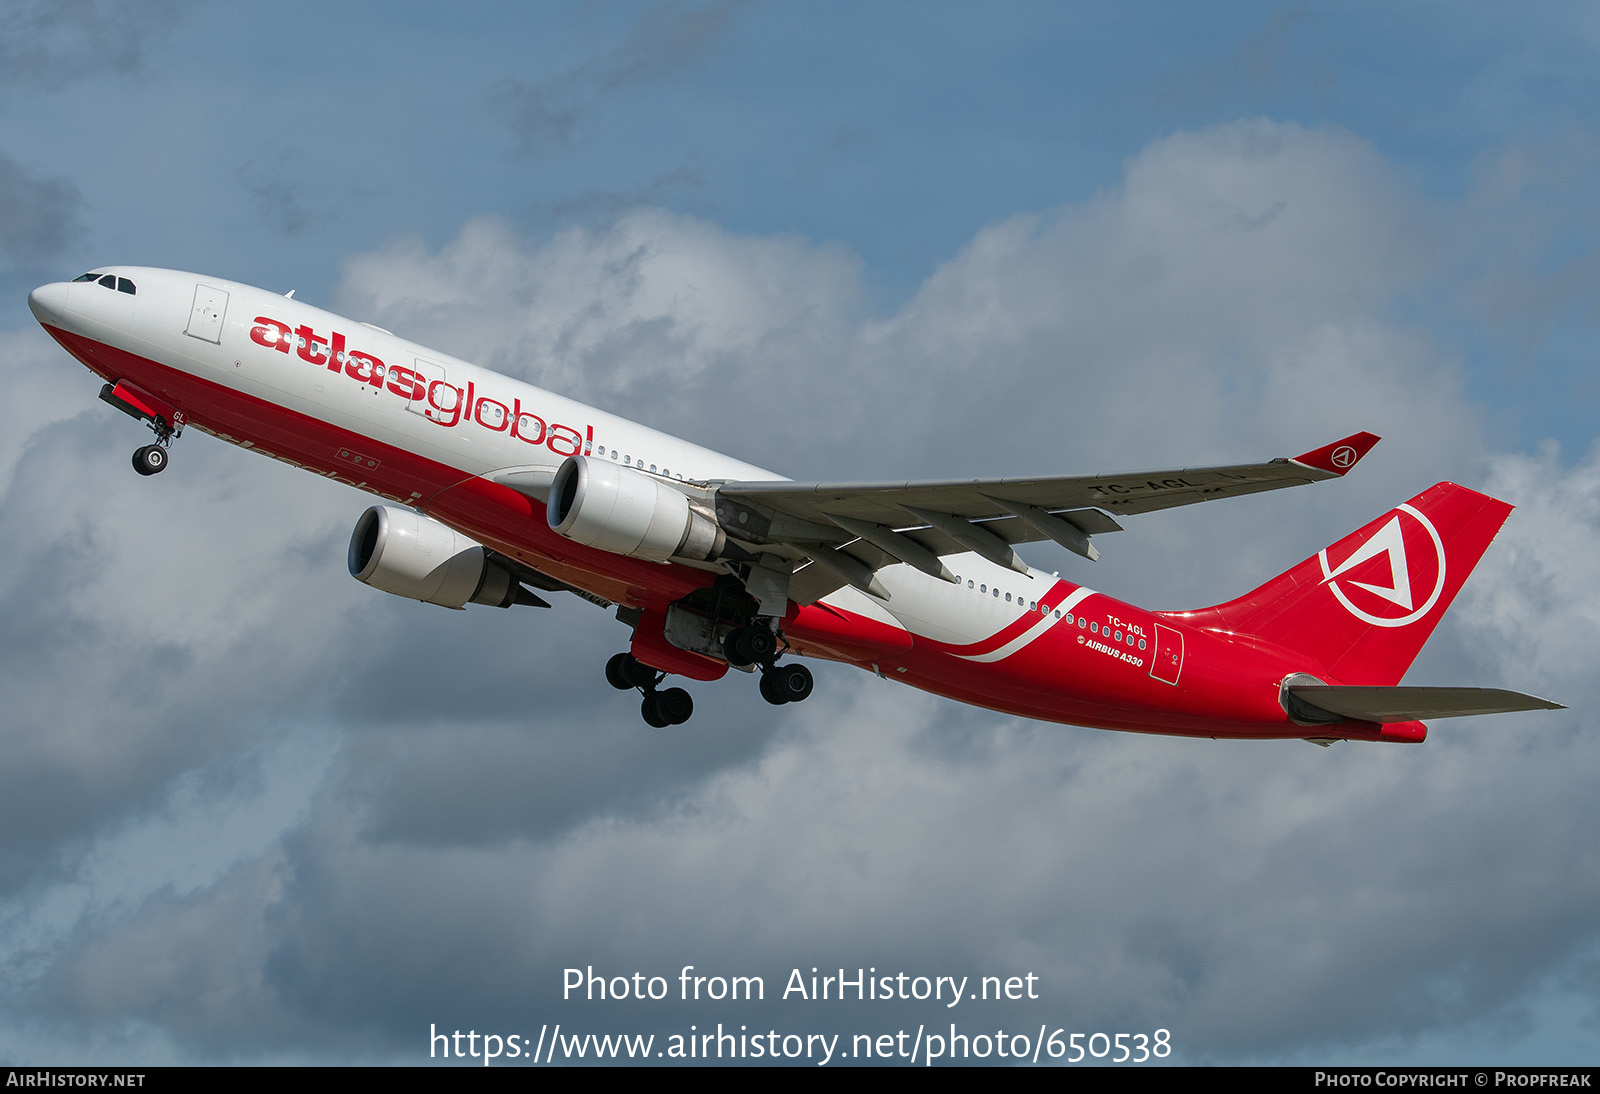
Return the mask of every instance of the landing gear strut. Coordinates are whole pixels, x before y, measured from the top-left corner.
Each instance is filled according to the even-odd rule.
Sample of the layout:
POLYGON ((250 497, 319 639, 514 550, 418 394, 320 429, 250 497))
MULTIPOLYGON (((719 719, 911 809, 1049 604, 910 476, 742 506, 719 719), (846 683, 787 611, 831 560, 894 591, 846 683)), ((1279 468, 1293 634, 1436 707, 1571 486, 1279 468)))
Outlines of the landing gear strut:
POLYGON ((758 621, 730 632, 723 642, 724 654, 734 667, 760 666, 761 676, 759 687, 762 697, 774 705, 803 701, 812 693, 814 683, 811 671, 798 663, 778 667, 775 662, 780 654, 777 635, 766 623, 758 621))
POLYGON ((655 728, 686 723, 693 714, 693 700, 689 693, 680 687, 657 691, 657 687, 668 675, 643 663, 629 653, 619 653, 612 657, 606 664, 606 677, 611 686, 619 690, 639 689, 643 695, 641 713, 645 722, 655 728))
POLYGON ((187 419, 184 412, 167 404, 125 381, 104 384, 98 398, 120 411, 145 423, 156 436, 156 443, 140 447, 133 453, 132 464, 137 473, 143 476, 154 475, 165 469, 169 461, 167 450, 174 439, 180 437, 187 419))
POLYGON ((132 465, 136 472, 143 476, 155 475, 165 469, 169 461, 168 447, 182 433, 183 417, 180 411, 175 416, 177 423, 176 429, 163 418, 156 416, 141 417, 156 435, 156 442, 140 447, 132 454, 132 465))

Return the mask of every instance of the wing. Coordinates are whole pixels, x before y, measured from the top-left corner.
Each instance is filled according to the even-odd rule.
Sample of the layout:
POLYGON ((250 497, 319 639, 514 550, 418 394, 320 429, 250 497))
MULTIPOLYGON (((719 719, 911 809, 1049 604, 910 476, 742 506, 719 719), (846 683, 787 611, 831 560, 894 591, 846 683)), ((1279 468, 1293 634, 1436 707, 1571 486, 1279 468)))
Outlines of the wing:
POLYGON ((1344 475, 1380 438, 1364 431, 1293 458, 1279 458, 1263 463, 1106 475, 884 483, 728 482, 714 488, 719 521, 742 541, 796 563, 809 559, 815 572, 792 589, 795 600, 804 604, 847 583, 880 596, 886 595, 871 573, 883 566, 902 561, 934 576, 954 580, 939 556, 970 551, 1026 574, 1027 568, 1011 549, 1013 544, 1050 539, 1092 560, 1098 555, 1089 537, 1121 529, 1115 517, 1299 485, 1344 475))

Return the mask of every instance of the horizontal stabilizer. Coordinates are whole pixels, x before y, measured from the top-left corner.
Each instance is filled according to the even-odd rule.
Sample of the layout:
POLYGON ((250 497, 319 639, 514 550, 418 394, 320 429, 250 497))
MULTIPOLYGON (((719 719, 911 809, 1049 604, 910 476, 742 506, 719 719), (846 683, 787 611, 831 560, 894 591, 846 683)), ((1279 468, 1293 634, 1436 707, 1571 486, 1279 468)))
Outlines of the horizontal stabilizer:
POLYGON ((1321 712, 1339 717, 1378 723, 1386 723, 1533 710, 1565 709, 1563 705, 1533 696, 1504 689, 1464 687, 1290 685, 1285 691, 1297 709, 1302 704, 1315 709, 1311 711, 1296 709, 1290 712, 1296 716, 1321 712))

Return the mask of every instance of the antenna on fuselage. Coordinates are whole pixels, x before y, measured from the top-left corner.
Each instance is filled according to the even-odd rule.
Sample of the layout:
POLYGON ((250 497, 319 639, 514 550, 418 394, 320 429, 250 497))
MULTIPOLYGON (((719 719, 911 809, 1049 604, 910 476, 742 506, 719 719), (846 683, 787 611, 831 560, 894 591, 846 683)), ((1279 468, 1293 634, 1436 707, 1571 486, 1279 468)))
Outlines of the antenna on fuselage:
POLYGON ((292 299, 296 290, 292 289, 285 294, 286 299, 292 299))

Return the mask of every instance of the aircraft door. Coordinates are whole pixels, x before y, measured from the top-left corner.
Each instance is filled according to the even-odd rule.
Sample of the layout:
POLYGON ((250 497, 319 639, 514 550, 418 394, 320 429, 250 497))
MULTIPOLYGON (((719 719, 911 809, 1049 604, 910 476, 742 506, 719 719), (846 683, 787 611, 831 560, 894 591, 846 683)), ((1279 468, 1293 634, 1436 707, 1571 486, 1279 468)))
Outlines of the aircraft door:
POLYGON ((227 292, 211 286, 201 284, 196 287, 190 319, 184 333, 192 337, 220 345, 220 335, 229 299, 227 292))
POLYGON ((421 358, 415 358, 414 365, 419 383, 413 386, 413 392, 420 395, 408 401, 407 410, 440 424, 450 425, 459 419, 462 412, 461 404, 462 392, 446 384, 446 371, 442 364, 421 358))
POLYGON ((1173 685, 1177 684, 1181 670, 1184 652, 1183 632, 1155 623, 1155 640, 1149 673, 1153 678, 1173 685))

